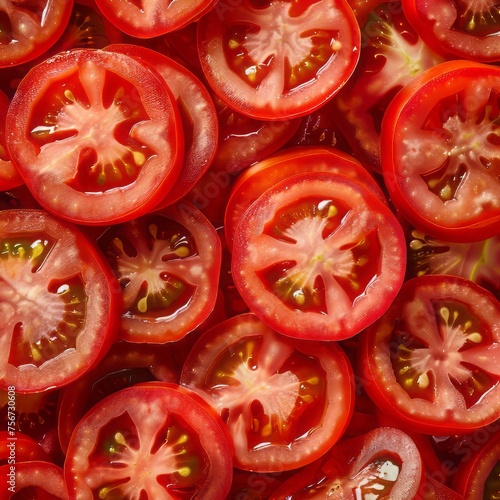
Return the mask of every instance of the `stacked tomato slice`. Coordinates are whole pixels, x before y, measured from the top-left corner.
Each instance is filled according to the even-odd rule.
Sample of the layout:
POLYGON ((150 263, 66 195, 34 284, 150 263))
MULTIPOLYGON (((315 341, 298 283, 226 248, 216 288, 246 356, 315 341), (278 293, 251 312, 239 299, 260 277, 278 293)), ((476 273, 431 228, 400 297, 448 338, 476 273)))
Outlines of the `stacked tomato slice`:
POLYGON ((86 0, 66 1, 0 2, 0 419, 1 498, 142 500, 181 499, 494 499, 500 496, 500 131, 499 8, 495 2, 336 0, 190 0, 186 2, 86 0))

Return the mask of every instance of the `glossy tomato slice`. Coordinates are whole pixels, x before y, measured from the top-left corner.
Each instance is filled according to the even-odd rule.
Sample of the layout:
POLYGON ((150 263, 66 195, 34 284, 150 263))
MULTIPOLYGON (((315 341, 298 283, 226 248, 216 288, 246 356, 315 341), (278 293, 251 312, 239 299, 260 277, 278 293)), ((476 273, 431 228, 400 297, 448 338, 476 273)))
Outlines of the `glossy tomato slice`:
POLYGON ((31 393, 53 388, 69 383, 91 368, 105 353, 115 338, 121 302, 119 287, 107 263, 93 245, 76 228, 58 220, 43 211, 29 210, 5 210, 0 213, 0 242, 2 251, 0 261, 1 332, 0 369, 0 384, 3 389, 13 385, 18 393, 31 393))
POLYGON ((282 484, 271 496, 271 500, 297 500, 334 498, 343 499, 401 499, 410 500, 415 498, 425 480, 423 463, 417 447, 410 437, 399 430, 387 427, 380 427, 366 434, 340 442, 336 445, 323 457, 300 471, 282 484))
POLYGON ((37 441, 27 435, 17 431, 11 432, 5 430, 0 432, 0 466, 11 465, 21 462, 37 460, 45 461, 49 461, 49 457, 38 443, 37 441))
POLYGON ((148 381, 177 382, 181 368, 174 360, 172 349, 166 345, 134 344, 119 341, 114 344, 98 365, 61 391, 58 407, 58 438, 63 451, 67 452, 69 441, 72 433, 77 424, 87 411, 107 396, 124 388, 148 381))
POLYGON ((209 167, 215 155, 218 141, 218 125, 217 116, 214 104, 208 91, 197 77, 174 60, 151 49, 131 44, 114 44, 106 48, 108 50, 129 55, 139 59, 154 68, 164 80, 171 91, 177 103, 181 117, 185 142, 185 153, 182 167, 174 188, 170 191, 160 205, 165 206, 179 200, 188 193, 209 167))
POLYGON ((135 2, 106 0, 96 0, 96 4, 107 19, 115 26, 126 34, 139 38, 153 38, 179 29, 193 21, 215 5, 215 0, 188 0, 181 3, 174 0, 165 2, 157 0, 143 0, 135 2))
POLYGON ((170 92, 159 77, 144 64, 127 55, 89 49, 79 49, 62 53, 34 67, 19 86, 10 106, 6 125, 8 150, 13 161, 33 194, 43 207, 63 218, 84 224, 101 225, 129 220, 153 209, 172 187, 179 174, 183 153, 182 129, 177 107, 170 92))
POLYGON ((381 173, 380 142, 380 125, 388 104, 397 92, 419 73, 440 63, 444 60, 430 49, 416 33, 404 15, 400 2, 393 1, 379 4, 370 14, 362 30, 363 45, 359 62, 352 76, 332 101, 334 108, 332 115, 349 143, 355 156, 368 168, 376 172, 381 173))
POLYGON ((308 172, 289 177, 266 191, 243 213, 235 231, 232 268, 235 285, 251 310, 272 328, 289 336, 308 339, 337 340, 351 337, 373 322, 385 312, 400 288, 404 277, 406 257, 404 235, 399 223, 388 207, 367 188, 346 176, 329 173, 308 172))
POLYGON ((208 331, 199 339, 186 359, 181 376, 181 383, 198 392, 213 406, 229 428, 235 448, 235 467, 247 470, 264 472, 283 471, 297 468, 313 461, 327 451, 342 435, 350 419, 354 402, 352 371, 347 357, 336 344, 311 343, 285 337, 273 331, 252 314, 244 314, 229 319, 208 331))
POLYGON ((0 16, 0 68, 18 64, 31 60, 44 53, 59 37, 63 32, 68 22, 72 10, 73 0, 36 0, 32 2, 18 2, 10 0, 4 0, 1 5, 0 16))
POLYGON ((230 197, 226 206, 224 226, 228 247, 232 248, 236 227, 243 213, 261 194, 278 182, 291 176, 305 171, 314 172, 327 172, 345 175, 363 184, 369 189, 374 192, 379 199, 386 204, 386 198, 376 181, 356 159, 341 151, 334 148, 304 146, 285 150, 270 156, 247 169, 237 178, 233 186, 230 197))
POLYGON ((0 473, 4 479, 6 486, 2 498, 6 499, 53 500, 69 500, 64 479, 63 469, 55 464, 45 461, 38 460, 34 461, 21 462, 14 465, 5 465, 0 467, 0 473))
POLYGON ((10 100, 5 93, 0 90, 0 191, 5 191, 16 187, 24 183, 22 178, 16 168, 11 161, 6 148, 5 131, 5 121, 8 108, 10 104, 10 100))
POLYGON ((225 497, 231 487, 232 471, 231 446, 221 421, 196 394, 173 385, 152 383, 128 388, 109 396, 95 406, 79 423, 72 436, 65 465, 65 475, 70 498, 117 498, 121 499, 202 498, 208 500, 219 500, 225 497))
POLYGON ((432 2, 424 0, 401 0, 405 12, 415 29, 424 40, 436 51, 448 57, 486 62, 500 61, 500 12, 498 4, 495 0, 474 1, 470 0, 433 0, 432 2))
POLYGON ((363 333, 359 353, 366 390, 381 409, 415 431, 439 435, 468 432, 491 423, 498 418, 500 407, 500 304, 490 293, 467 279, 444 275, 418 277, 404 283, 400 293, 387 313, 363 333))
POLYGON ((221 260, 221 244, 217 232, 204 215, 186 201, 122 224, 111 226, 99 239, 99 245, 109 262, 122 288, 124 308, 119 335, 123 339, 133 342, 143 342, 162 343, 180 339, 197 327, 206 320, 216 304, 221 260))
POLYGON ((198 22, 198 46, 202 67, 209 83, 219 96, 232 107, 244 114, 263 119, 283 119, 305 115, 318 108, 339 90, 352 73, 359 57, 360 35, 358 24, 352 10, 345 0, 319 0, 297 3, 284 0, 268 1, 243 0, 234 5, 221 2, 198 22))
POLYGON ((489 238, 497 234, 500 222, 500 148, 498 119, 500 115, 500 67, 464 61, 454 61, 440 64, 415 77, 391 102, 382 122, 381 139, 383 176, 393 202, 401 212, 416 228, 437 238, 452 241, 471 241, 489 238))

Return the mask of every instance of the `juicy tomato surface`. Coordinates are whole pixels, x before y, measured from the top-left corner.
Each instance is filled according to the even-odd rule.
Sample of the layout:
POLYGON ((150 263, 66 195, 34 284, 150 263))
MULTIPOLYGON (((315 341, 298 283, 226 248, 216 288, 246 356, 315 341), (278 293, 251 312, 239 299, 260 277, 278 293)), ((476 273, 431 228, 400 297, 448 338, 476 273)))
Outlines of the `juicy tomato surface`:
POLYGON ((290 500, 294 499, 399 500, 495 500, 499 499, 500 362, 500 133, 499 4, 493 0, 129 0, 0 0, 0 225, 0 498, 86 500, 290 500))
POLYGON ((99 225, 129 220, 153 208, 169 192, 178 176, 183 156, 183 138, 176 104, 171 93, 163 82, 143 64, 130 56, 98 50, 82 49, 61 53, 33 68, 19 86, 7 114, 8 129, 7 146, 11 158, 34 195, 43 207, 62 218, 84 224, 99 225))
POLYGON ((397 298, 383 317, 363 333, 359 353, 366 390, 382 410, 400 420, 403 424, 420 432, 438 435, 467 432, 492 423, 498 418, 500 407, 500 390, 497 353, 500 348, 500 304, 489 292, 466 279, 444 275, 418 277, 405 282, 397 298))
POLYGON ((185 362, 180 382, 203 396, 214 408, 228 426, 235 449, 235 467, 251 471, 270 472, 294 469, 311 462, 323 454, 340 438, 350 419, 354 400, 351 368, 344 353, 335 344, 325 345, 297 341, 280 335, 269 328, 253 314, 244 314, 232 318, 207 331, 193 347, 185 362))
POLYGON ((235 230, 232 270, 236 287, 253 312, 276 331, 297 338, 321 340, 341 340, 357 334, 380 316, 388 308, 403 282, 405 266, 404 236, 401 227, 387 206, 369 189, 346 176, 323 172, 310 172, 286 178, 266 191, 243 213, 235 230))
POLYGON ((468 0, 439 0, 431 2, 424 0, 402 0, 403 7, 414 28, 431 48, 449 57, 487 62, 500 61, 500 12, 497 1, 491 0, 476 1, 468 0))
POLYGON ((244 0, 234 5, 222 1, 198 22, 198 46, 202 68, 211 86, 223 100, 239 111, 255 118, 268 119, 285 119, 305 115, 322 105, 342 87, 351 74, 359 58, 360 30, 352 11, 344 0, 321 0, 298 3, 276 0, 267 2, 244 0))
POLYGON ((417 76, 404 87, 390 103, 383 119, 381 133, 381 152, 384 180, 394 204, 415 227, 432 235, 453 241, 471 241, 484 239, 498 234, 500 221, 500 163, 498 157, 500 149, 498 122, 500 111, 500 68, 462 60, 442 63, 417 76))
POLYGON ((4 389, 14 386, 17 392, 32 393, 54 388, 68 383, 80 376, 102 357, 115 339, 121 301, 119 288, 106 261, 80 231, 42 211, 32 210, 5 210, 0 213, 0 287, 2 318, 0 369, 0 385, 4 389))
POLYGON ((151 383, 128 388, 111 395, 92 408, 78 424, 70 440, 65 469, 65 474, 70 498, 115 498, 126 499, 149 498, 199 498, 218 500, 229 492, 232 474, 231 446, 221 422, 203 401, 187 390, 174 385, 151 383))

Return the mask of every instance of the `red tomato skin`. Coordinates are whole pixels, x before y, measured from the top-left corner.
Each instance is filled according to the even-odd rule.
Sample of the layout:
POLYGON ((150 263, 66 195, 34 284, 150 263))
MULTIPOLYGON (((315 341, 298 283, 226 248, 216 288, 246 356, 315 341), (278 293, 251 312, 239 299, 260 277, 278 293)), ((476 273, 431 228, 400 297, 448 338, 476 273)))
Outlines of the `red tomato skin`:
MULTIPOLYGON (((483 116, 489 126, 495 119, 482 115, 478 107, 482 102, 483 112, 485 107, 485 95, 471 96, 467 102, 459 102, 439 116, 441 123, 436 126, 433 121, 425 130, 427 134, 427 144, 405 147, 408 155, 414 151, 415 157, 401 158, 402 144, 415 136, 402 136, 406 129, 413 126, 413 120, 424 129, 423 117, 435 110, 438 112, 439 99, 457 95, 477 78, 478 86, 492 85, 493 96, 500 88, 500 69, 496 66, 466 61, 447 61, 427 70, 410 81, 395 97, 389 105, 382 121, 381 138, 382 173, 391 200, 404 217, 416 228, 438 239, 459 242, 469 242, 483 240, 497 235, 500 221, 500 187, 493 173, 500 168, 495 156, 489 158, 493 161, 491 168, 487 168, 478 160, 474 164, 477 174, 474 181, 469 179, 474 168, 470 167, 460 186, 469 186, 456 191, 452 201, 456 204, 438 203, 438 197, 422 184, 425 175, 431 175, 424 168, 430 158, 448 152, 440 147, 446 133, 441 120, 453 118, 467 121, 466 116, 483 116), (481 202, 480 193, 491 197, 491 202, 481 202), (435 143, 438 150, 429 153, 428 148, 435 143), (422 103, 430 102, 429 109, 422 110, 422 103), (426 208, 426 203, 433 208, 426 208), (472 203, 474 210, 469 210, 472 203)), ((491 149, 485 152, 486 158, 499 148, 488 140, 484 133, 478 139, 479 146, 470 146, 471 155, 480 155, 487 144, 491 149)), ((464 137, 459 131, 450 139, 450 143, 462 147, 457 141, 464 137)), ((469 118, 472 128, 479 130, 472 122, 477 118, 469 118)), ((453 156, 453 150, 449 149, 448 154, 453 156)), ((464 161, 474 162, 467 157, 464 161)))
MULTIPOLYGON (((266 191, 244 212, 236 229, 233 250, 232 271, 235 285, 250 309, 274 330, 291 337, 313 340, 343 340, 354 336, 382 315, 387 309, 403 282, 406 257, 404 246, 404 234, 399 223, 387 206, 365 186, 346 176, 323 172, 308 172, 286 178, 266 191), (369 223, 370 231, 375 226, 387 232, 377 240, 384 244, 384 249, 377 250, 379 258, 378 271, 365 293, 361 293, 356 289, 357 297, 350 306, 338 307, 339 301, 330 301, 330 307, 334 313, 318 314, 314 309, 304 310, 291 308, 280 296, 278 292, 272 292, 258 275, 259 270, 270 268, 269 259, 276 259, 273 263, 294 261, 292 244, 286 249, 291 255, 284 255, 276 250, 277 244, 273 242, 259 250, 250 243, 260 241, 259 234, 265 234, 280 209, 293 207, 294 203, 313 196, 320 196, 348 204, 352 218, 358 209, 368 217, 374 217, 373 224, 369 223), (259 256, 265 256, 265 265, 259 262, 259 256), (374 287, 380 291, 372 294, 374 287)), ((305 259, 301 253, 301 266, 311 265, 328 259, 320 254, 318 258, 305 259)), ((311 240, 292 235, 291 239, 296 240, 307 246, 311 240)), ((342 228, 348 232, 353 226, 342 220, 342 228)), ((352 300, 340 293, 337 300, 352 300)), ((314 231, 315 236, 323 238, 321 231, 314 231)), ((315 255, 316 248, 309 248, 311 255, 315 255)), ((263 240, 267 243, 271 238, 263 240)))
MULTIPOLYGON (((400 359, 404 350, 419 347, 420 338, 412 336, 406 338, 405 327, 410 329, 408 317, 414 318, 412 324, 418 324, 417 331, 432 331, 428 325, 438 321, 441 314, 446 318, 446 310, 432 311, 432 304, 444 304, 444 309, 448 309, 448 304, 457 304, 468 309, 468 315, 454 317, 458 325, 464 324, 464 316, 481 325, 481 332, 486 345, 491 351, 489 355, 493 361, 486 370, 491 371, 495 363, 500 341, 500 304, 491 293, 465 278, 443 275, 432 275, 414 278, 404 283, 398 295, 385 315, 363 332, 360 337, 359 360, 363 385, 369 395, 376 404, 399 428, 436 436, 446 436, 452 434, 463 434, 483 428, 497 419, 500 405, 500 396, 497 375, 492 373, 488 382, 490 388, 476 402, 462 408, 459 404, 444 411, 427 397, 410 396, 396 378, 393 362, 400 359)), ((430 346, 428 360, 435 359, 442 367, 443 373, 453 373, 454 366, 446 363, 452 358, 451 354, 464 356, 463 364, 467 362, 464 353, 469 351, 452 345, 453 327, 447 329, 443 339, 439 339, 437 326, 432 337, 437 344, 430 346), (441 352, 437 348, 442 341, 441 352), (439 363, 441 354, 445 358, 439 363)), ((415 368, 408 355, 407 363, 411 370, 415 368)), ((459 402, 461 395, 457 388, 456 398, 459 402)), ((441 401, 447 400, 441 390, 441 401)), ((439 392, 440 387, 435 387, 435 393, 439 392)), ((417 379, 420 370, 412 379, 417 379)), ((427 334, 426 341, 432 336, 427 334)), ((445 403, 451 405, 451 400, 445 403)))
POLYGON ((44 209, 65 220, 79 224, 102 226, 126 221, 153 210, 172 188, 180 172, 184 151, 184 142, 179 111, 170 91, 161 78, 146 64, 129 56, 98 49, 75 49, 57 54, 32 68, 20 84, 12 100, 6 120, 7 147, 11 158, 33 195, 44 209), (65 140, 53 139, 48 130, 55 125, 46 121, 55 120, 57 134, 68 135, 65 140), (119 85, 106 85, 106 78, 119 78, 119 85), (89 92, 96 85, 101 86, 101 92, 89 92), (54 165, 54 157, 65 159, 54 165), (52 85, 56 86, 52 93, 47 90, 52 85), (69 92, 64 89, 68 85, 72 86, 69 92))
MULTIPOLYGON (((0 236, 5 239, 12 238, 21 238, 25 235, 38 234, 46 236, 48 241, 56 241, 60 251, 72 251, 72 260, 61 264, 61 260, 51 256, 56 252, 49 253, 44 262, 44 271, 55 260, 59 266, 54 269, 54 282, 62 277, 58 273, 69 273, 70 276, 81 273, 84 290, 88 303, 85 327, 80 330, 78 347, 65 350, 65 355, 59 354, 37 367, 32 358, 15 361, 19 367, 9 363, 9 352, 3 352, 0 375, 0 386, 6 390, 14 385, 17 392, 21 394, 30 394, 58 388, 75 380, 99 362, 116 339, 122 302, 120 288, 108 264, 92 242, 75 226, 55 218, 42 210, 19 209, 0 211, 0 236)), ((12 314, 6 314, 4 319, 5 323, 4 335, 8 335, 14 320, 12 314)), ((45 275, 40 284, 49 287, 51 283, 45 275)), ((33 349, 37 337, 27 338, 33 349)), ((33 272, 33 283, 36 283, 36 272, 33 272)), ((15 329, 10 331, 11 340, 15 329)), ((10 356, 15 351, 12 345, 10 356)), ((26 286, 23 281, 19 281, 20 285, 26 286)), ((20 290, 20 300, 22 300, 22 290, 20 290)), ((19 324, 23 324, 23 317, 19 324)))

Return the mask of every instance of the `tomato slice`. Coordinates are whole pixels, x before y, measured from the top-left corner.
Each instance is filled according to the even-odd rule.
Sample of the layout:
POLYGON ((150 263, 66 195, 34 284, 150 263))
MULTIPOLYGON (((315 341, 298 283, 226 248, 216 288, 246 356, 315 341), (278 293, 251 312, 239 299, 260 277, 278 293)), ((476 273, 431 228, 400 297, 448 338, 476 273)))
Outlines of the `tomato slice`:
POLYGON ((64 479, 63 469, 55 464, 39 460, 36 461, 21 462, 14 465, 5 465, 0 467, 0 473, 6 482, 7 485, 4 491, 4 498, 9 499, 53 500, 69 500, 64 479))
POLYGON ((225 497, 230 490, 232 474, 231 446, 220 420, 196 394, 173 385, 154 383, 134 386, 110 395, 95 406, 79 423, 72 436, 65 465, 65 475, 70 498, 115 498, 120 499, 201 498, 209 500, 218 500, 225 497))
POLYGON ((471 241, 489 238, 497 234, 500 221, 500 162, 499 157, 500 151, 498 119, 500 112, 500 67, 465 61, 453 61, 440 64, 415 77, 391 102, 382 122, 381 139, 383 176, 393 202, 403 215, 418 229, 436 238, 452 241, 471 241))
POLYGON ((127 55, 89 49, 77 49, 62 53, 34 67, 21 82, 9 108, 6 125, 8 150, 13 161, 33 194, 44 208, 62 218, 83 224, 102 225, 129 220, 153 209, 172 187, 179 174, 183 153, 182 129, 177 107, 168 88, 147 66, 127 55))
POLYGON ((0 90, 0 191, 4 191, 12 189, 19 186, 24 182, 16 168, 11 161, 6 148, 5 133, 5 119, 10 102, 10 100, 5 93, 0 90))
POLYGON ((63 32, 71 15, 73 0, 36 0, 28 2, 18 2, 10 0, 4 0, 1 5, 0 16, 0 67, 5 67, 22 63, 33 59, 44 53, 50 46, 54 44, 63 32))
POLYGON ((58 437, 62 449, 66 454, 72 432, 84 414, 105 397, 124 388, 148 381, 177 382, 179 377, 180 368, 174 361, 170 347, 165 345, 139 344, 131 344, 124 342, 116 342, 96 367, 62 390, 60 395, 58 407, 58 437))
POLYGON ((186 195, 206 171, 212 162, 215 155, 218 142, 218 122, 214 104, 208 91, 197 77, 174 60, 151 49, 131 44, 114 44, 107 47, 107 50, 126 54, 139 59, 154 68, 160 75, 171 90, 179 108, 184 133, 185 145, 184 161, 174 189, 170 191, 159 206, 165 206, 176 202, 186 195))
POLYGON ((424 0, 401 0, 405 12, 415 29, 428 45, 445 56, 449 57, 487 62, 500 61, 500 13, 497 2, 493 0, 483 0, 479 2, 468 0, 435 0, 431 2, 424 0))
POLYGON ((269 328, 253 314, 244 314, 229 319, 204 334, 193 347, 186 360, 181 375, 181 383, 198 392, 213 406, 229 428, 235 448, 235 466, 241 469, 262 472, 284 471, 297 468, 311 462, 323 454, 341 437, 350 419, 354 402, 352 371, 348 359, 336 344, 309 343, 282 336, 269 328))
POLYGON ((245 170, 237 179, 233 186, 231 195, 226 206, 224 225, 228 247, 232 248, 236 228, 239 221, 246 209, 265 191, 278 182, 291 176, 305 171, 316 172, 327 172, 341 174, 360 182, 373 191, 380 200, 386 203, 386 198, 376 181, 357 160, 337 149, 322 147, 297 147, 285 150, 268 157, 245 170))
POLYGON ((443 59, 430 49, 416 33, 404 15, 400 2, 380 3, 370 14, 362 30, 363 46, 359 62, 352 76, 332 101, 334 108, 332 114, 350 145, 354 154, 364 166, 380 174, 382 168, 380 154, 380 130, 382 118, 385 113, 388 104, 396 94, 402 88, 417 75, 443 61, 443 59))
POLYGON ((284 0, 268 1, 244 0, 234 5, 221 2, 198 22, 198 47, 202 68, 210 85, 220 97, 235 109, 254 118, 269 119, 284 119, 306 115, 319 107, 336 93, 350 76, 359 58, 360 32, 355 16, 345 0, 313 0, 298 4, 284 0))
POLYGON ((271 496, 271 500, 285 499, 290 500, 299 500, 327 498, 360 498, 373 500, 392 499, 414 499, 425 480, 424 468, 418 449, 409 436, 399 430, 387 427, 380 427, 364 435, 342 441, 336 445, 323 457, 300 471, 282 484, 271 496))
POLYGON ((14 432, 14 435, 5 430, 0 432, 0 466, 11 465, 21 462, 30 461, 49 461, 49 457, 38 443, 38 442, 29 436, 20 432, 14 432))
POLYGON ((144 0, 136 2, 115 2, 111 0, 96 0, 96 4, 104 15, 112 24, 125 33, 134 37, 144 39, 157 37, 181 28, 196 19, 214 6, 216 0, 190 0, 180 3, 174 0, 164 2, 156 0, 144 0))
POLYGON ((107 263, 82 233, 75 228, 54 218, 45 212, 34 210, 5 210, 0 212, 0 242, 1 246, 0 271, 1 321, 0 384, 3 389, 13 385, 18 393, 33 393, 65 385, 80 376, 102 357, 115 338, 121 302, 118 284, 115 280, 107 263))
POLYGON ((99 245, 109 262, 122 288, 124 308, 119 334, 122 339, 134 342, 162 343, 180 339, 204 322, 215 307, 221 263, 221 244, 217 232, 204 215, 186 201, 122 224, 111 226, 99 239, 99 245))
POLYGON ((500 303, 487 291, 467 279, 445 275, 417 277, 405 282, 398 297, 385 315, 363 333, 360 348, 360 358, 366 390, 382 411, 390 414, 415 431, 439 435, 468 432, 497 420, 500 409, 499 357, 500 353, 500 303))
POLYGON ((287 178, 266 191, 243 213, 235 231, 232 268, 235 285, 251 310, 272 328, 287 335, 307 339, 338 340, 352 337, 383 314, 388 308, 403 282, 406 257, 404 235, 398 221, 386 205, 364 186, 346 176, 329 173, 309 172, 287 178))

